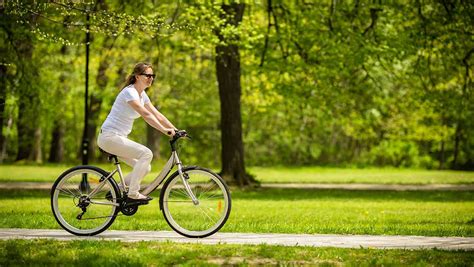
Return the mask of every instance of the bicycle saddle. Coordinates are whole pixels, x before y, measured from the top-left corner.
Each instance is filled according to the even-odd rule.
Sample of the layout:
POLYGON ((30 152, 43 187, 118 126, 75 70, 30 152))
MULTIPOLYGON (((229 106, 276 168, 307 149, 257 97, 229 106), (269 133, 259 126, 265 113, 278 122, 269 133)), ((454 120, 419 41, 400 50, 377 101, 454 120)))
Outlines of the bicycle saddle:
POLYGON ((116 163, 118 160, 117 156, 113 154, 107 152, 99 147, 100 152, 101 152, 107 156, 108 157, 108 161, 111 162, 113 160, 115 160, 116 163))

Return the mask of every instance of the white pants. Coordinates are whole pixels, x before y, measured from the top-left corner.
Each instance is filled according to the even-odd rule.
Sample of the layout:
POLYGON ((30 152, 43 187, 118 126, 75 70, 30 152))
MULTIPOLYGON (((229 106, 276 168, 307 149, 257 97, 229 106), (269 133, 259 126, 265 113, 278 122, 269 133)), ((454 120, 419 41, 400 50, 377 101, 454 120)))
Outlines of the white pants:
POLYGON ((141 181, 146 174, 150 172, 151 168, 150 164, 154 155, 151 150, 145 146, 131 140, 124 136, 118 135, 114 133, 106 132, 101 132, 98 137, 97 143, 100 148, 109 153, 117 156, 129 166, 133 167, 133 171, 124 178, 126 184, 129 185, 129 191, 128 195, 133 198, 138 196, 141 181))

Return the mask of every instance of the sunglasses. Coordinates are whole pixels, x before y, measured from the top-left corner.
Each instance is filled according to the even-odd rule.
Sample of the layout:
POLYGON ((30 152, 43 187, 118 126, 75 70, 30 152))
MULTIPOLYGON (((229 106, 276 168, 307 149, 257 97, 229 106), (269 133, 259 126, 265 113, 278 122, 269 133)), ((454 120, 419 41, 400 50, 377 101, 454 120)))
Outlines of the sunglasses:
POLYGON ((144 74, 139 74, 145 76, 149 79, 150 78, 154 78, 157 76, 154 74, 148 74, 142 73, 144 74))

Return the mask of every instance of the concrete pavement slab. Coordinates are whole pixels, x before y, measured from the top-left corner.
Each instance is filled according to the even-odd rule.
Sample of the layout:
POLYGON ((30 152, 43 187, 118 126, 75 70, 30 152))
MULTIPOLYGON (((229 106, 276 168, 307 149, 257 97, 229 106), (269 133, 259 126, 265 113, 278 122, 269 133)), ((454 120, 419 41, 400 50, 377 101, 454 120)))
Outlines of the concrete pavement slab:
POLYGON ((348 248, 400 249, 431 249, 435 248, 445 250, 474 250, 474 237, 436 237, 414 236, 386 236, 364 235, 343 235, 321 234, 316 235, 302 234, 283 234, 241 233, 217 233, 210 237, 199 239, 194 239, 183 237, 176 233, 171 231, 106 231, 96 236, 88 237, 83 237, 75 236, 63 230, 37 229, 0 229, 0 239, 38 239, 36 238, 61 240, 65 241, 70 240, 103 240, 107 241, 116 240, 126 242, 151 241, 167 241, 183 243, 218 244, 249 244, 253 245, 264 244, 272 245, 293 246, 329 247, 348 248))

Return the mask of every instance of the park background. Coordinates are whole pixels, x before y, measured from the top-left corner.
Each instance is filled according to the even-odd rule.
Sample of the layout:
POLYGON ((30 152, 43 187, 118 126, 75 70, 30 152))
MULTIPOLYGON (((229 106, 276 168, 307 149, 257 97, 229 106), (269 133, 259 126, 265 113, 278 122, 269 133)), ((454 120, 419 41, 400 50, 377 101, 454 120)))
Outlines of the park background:
MULTIPOLYGON (((157 78, 148 92, 153 101, 170 120, 196 137, 189 149, 189 158, 220 166, 221 133, 219 89, 216 74, 216 46, 225 41, 236 46, 240 55, 241 107, 242 138, 245 145, 245 160, 247 165, 334 165, 414 167, 437 169, 474 169, 473 151, 474 137, 472 89, 473 61, 473 23, 472 6, 469 2, 427 1, 380 3, 376 1, 274 2, 253 2, 244 8, 239 26, 227 23, 218 4, 171 1, 167 3, 112 1, 71 4, 7 1, 2 27, 1 104, 0 115, 2 128, 0 161, 5 162, 24 160, 36 162, 79 162, 84 124, 84 98, 86 9, 90 9, 89 120, 90 160, 95 161, 99 155, 95 142, 97 133, 125 79, 131 72, 135 63, 145 61, 153 64, 157 78), (225 40, 220 40, 215 30, 220 28, 225 40)), ((156 155, 167 156, 167 140, 138 119, 131 137, 154 148, 156 155)))
MULTIPOLYGON (((231 219, 222 231, 249 232, 376 234, 447 236, 474 236, 473 191, 380 192, 362 191, 258 188, 257 183, 470 184, 474 183, 473 124, 474 5, 469 1, 427 0, 405 1, 109 1, 1 1, 0 126, 0 179, 4 182, 53 182, 67 167, 80 164, 83 156, 83 139, 88 140, 88 163, 111 169, 95 144, 98 131, 123 83, 136 62, 151 62, 158 77, 147 92, 154 103, 176 126, 187 130, 194 139, 182 143, 181 158, 187 165, 197 164, 221 172, 228 182, 241 186, 233 188, 234 207, 231 219), (85 113, 86 31, 89 35, 87 130, 84 126, 85 113)), ((225 248, 249 257, 268 257, 280 260, 322 258, 339 262, 394 263, 401 257, 408 262, 462 264, 474 261, 468 253, 435 252, 393 252, 312 250, 308 255, 296 248, 281 249, 247 248, 225 248)), ((58 228, 49 210, 48 197, 43 191, 2 190, 1 228, 58 228)), ((138 119, 130 137, 152 149, 156 160, 149 181, 169 155, 168 139, 138 119)), ((156 208, 149 206, 131 222, 121 218, 111 229, 168 230, 163 220, 152 222, 146 219, 157 215, 156 208)), ((47 257, 48 245, 38 241, 37 254, 19 252, 36 242, 3 242, 1 246, 16 248, 15 257, 54 264, 53 256, 47 257)), ((179 246, 183 250, 204 250, 203 254, 215 255, 214 248, 179 246)), ((118 259, 140 261, 118 244, 122 251, 118 259)), ((170 258, 169 264, 181 256, 170 250, 164 250, 170 258)), ((71 260, 71 255, 61 255, 57 258, 71 260)), ((62 246, 82 247, 81 242, 62 246)))

